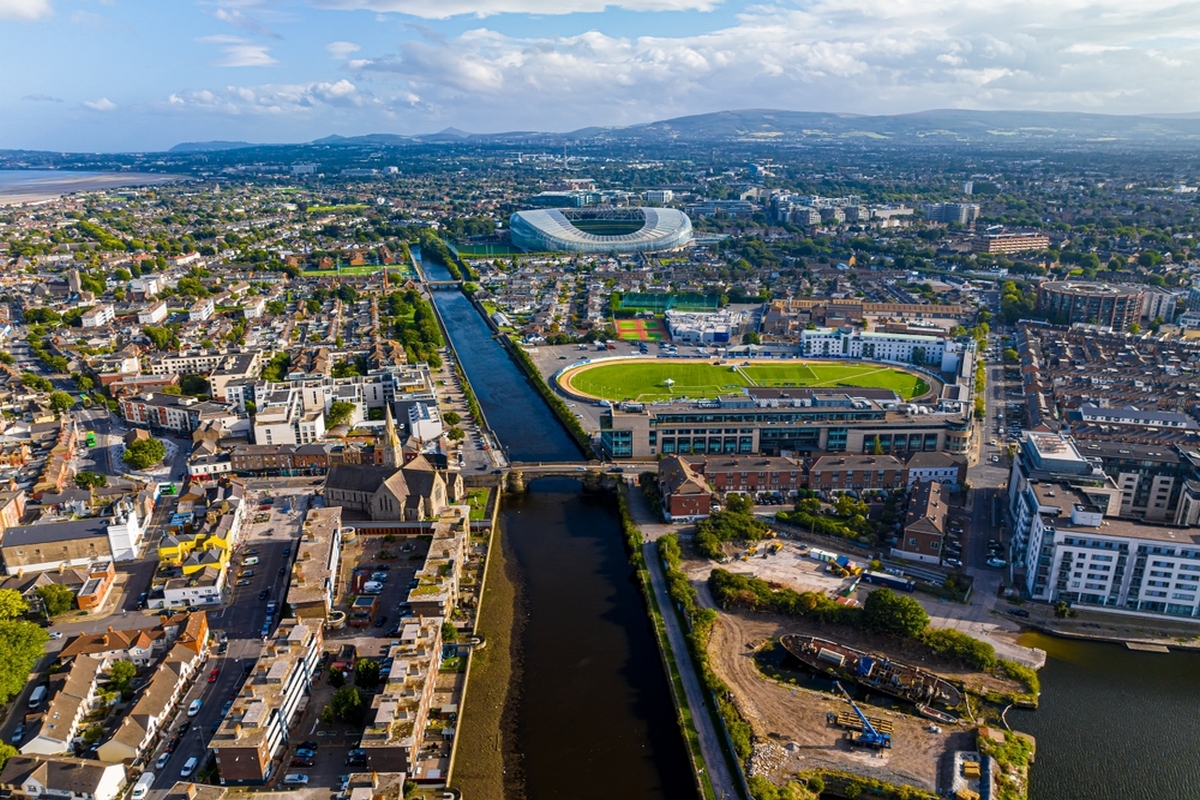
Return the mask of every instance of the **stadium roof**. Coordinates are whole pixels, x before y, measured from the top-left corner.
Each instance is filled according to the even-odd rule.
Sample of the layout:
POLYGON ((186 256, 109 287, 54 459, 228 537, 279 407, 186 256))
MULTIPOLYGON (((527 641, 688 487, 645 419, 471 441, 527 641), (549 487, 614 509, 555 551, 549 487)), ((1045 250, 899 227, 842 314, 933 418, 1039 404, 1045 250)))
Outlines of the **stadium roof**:
MULTIPOLYGON (((693 237, 690 219, 680 210, 668 208, 636 208, 618 210, 625 220, 639 218, 643 221, 642 227, 632 232, 608 235, 588 232, 577 227, 564 209, 527 210, 514 213, 510 220, 511 239, 514 246, 531 251, 556 251, 598 253, 614 251, 620 253, 655 251, 675 249, 691 242, 693 237)), ((590 212, 571 209, 571 217, 586 218, 590 212)), ((597 218, 601 218, 602 212, 596 212, 597 218)))

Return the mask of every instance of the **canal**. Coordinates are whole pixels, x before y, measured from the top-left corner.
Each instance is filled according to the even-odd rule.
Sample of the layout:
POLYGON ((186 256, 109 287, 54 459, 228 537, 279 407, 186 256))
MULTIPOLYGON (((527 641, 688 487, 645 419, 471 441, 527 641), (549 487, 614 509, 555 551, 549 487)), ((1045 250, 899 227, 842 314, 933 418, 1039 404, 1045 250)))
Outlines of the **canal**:
MULTIPOLYGON (((615 497, 608 493, 585 493, 578 481, 568 478, 544 478, 531 482, 526 492, 505 497, 499 521, 518 599, 513 644, 516 666, 507 714, 512 726, 504 743, 506 764, 518 773, 522 800, 612 800, 695 800, 694 783, 649 619, 623 547, 615 497)), ((516 461, 576 461, 583 454, 493 335, 473 304, 458 291, 437 291, 432 294, 457 356, 494 433, 516 461)), ((421 266, 429 280, 450 279, 444 268, 423 260, 421 266)))
MULTIPOLYGON (((522 462, 557 462, 582 460, 583 453, 502 346, 492 338, 492 331, 470 300, 459 291, 434 291, 432 295, 456 354, 491 429, 497 436, 511 460, 522 462)), ((452 279, 444 268, 422 258, 422 269, 430 280, 452 279)))
POLYGON ((506 754, 506 762, 518 769, 528 800, 612 800, 695 800, 695 791, 666 680, 644 606, 622 545, 615 501, 611 493, 588 494, 570 477, 535 480, 525 493, 506 498, 500 519, 505 543, 513 556, 519 596, 514 646, 520 664, 511 701, 515 734, 506 754))
POLYGON ((1031 772, 1030 800, 1134 800, 1138 798, 1200 797, 1200 760, 1194 758, 1200 746, 1200 653, 1176 652, 1165 654, 1133 652, 1120 645, 1058 638, 1029 632, 1022 636, 1019 643, 1047 650, 1047 665, 1040 673, 1042 692, 1038 711, 1009 711, 1008 720, 1015 730, 1026 731, 1038 739, 1037 761, 1031 772))

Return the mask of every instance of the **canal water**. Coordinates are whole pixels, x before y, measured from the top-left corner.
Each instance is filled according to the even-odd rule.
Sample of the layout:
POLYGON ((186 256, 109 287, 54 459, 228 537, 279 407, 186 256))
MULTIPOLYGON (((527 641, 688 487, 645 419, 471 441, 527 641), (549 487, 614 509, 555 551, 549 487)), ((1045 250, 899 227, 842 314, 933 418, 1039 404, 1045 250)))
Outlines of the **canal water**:
MULTIPOLYGON (((511 460, 525 462, 558 462, 583 460, 581 450, 505 350, 492 337, 491 329, 468 298, 458 291, 434 291, 432 295, 459 360, 492 431, 496 434, 511 460)), ((422 269, 430 280, 452 279, 444 268, 422 258, 422 269)))
POLYGON ((612 494, 584 494, 579 483, 567 477, 534 480, 526 493, 505 498, 501 519, 504 542, 510 548, 518 586, 517 628, 514 637, 518 676, 511 702, 514 728, 507 761, 518 770, 527 800, 695 800, 694 784, 646 611, 621 542, 619 517, 612 494))
POLYGON ((1174 652, 1168 655, 1130 651, 1121 645, 1071 640, 1030 633, 1021 636, 1020 644, 1046 649, 1049 661, 1040 674, 1042 693, 1038 711, 1010 711, 1007 719, 1014 729, 1028 732, 1038 739, 1037 761, 1031 772, 1030 800, 1128 800, 1200 797, 1200 660, 1200 653, 1174 652))

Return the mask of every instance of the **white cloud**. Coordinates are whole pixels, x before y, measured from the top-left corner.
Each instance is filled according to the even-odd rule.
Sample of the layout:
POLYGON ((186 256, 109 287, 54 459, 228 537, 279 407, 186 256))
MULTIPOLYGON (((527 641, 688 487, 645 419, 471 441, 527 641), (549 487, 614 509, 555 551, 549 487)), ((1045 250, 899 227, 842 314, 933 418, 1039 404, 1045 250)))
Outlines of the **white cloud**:
MULTIPOLYGON (((471 125, 464 109, 492 129, 567 129, 592 124, 622 124, 726 108, 767 107, 871 113, 898 113, 944 107, 1108 110, 1113 113, 1194 109, 1200 105, 1200 85, 1191 78, 1200 66, 1200 4, 1174 4, 1166 0, 1147 0, 1135 5, 1109 0, 1066 0, 1053 4, 1012 0, 973 0, 934 5, 920 0, 814 0, 801 8, 772 6, 747 7, 732 26, 688 36, 615 37, 596 30, 571 36, 517 37, 480 27, 443 42, 428 37, 400 42, 394 54, 351 59, 348 68, 391 81, 397 103, 403 91, 419 96, 426 112, 453 124, 471 125)), ((399 4, 372 0, 372 9, 399 4)))
POLYGON ((326 45, 325 49, 334 59, 341 60, 347 59, 350 55, 361 50, 361 46, 352 42, 342 41, 335 41, 326 45))
POLYGON ((256 43, 238 36, 224 35, 213 35, 196 39, 202 43, 220 45, 226 56, 208 63, 212 66, 227 67, 262 67, 277 64, 278 60, 268 54, 270 46, 256 43))
POLYGON ((26 95, 21 98, 24 101, 42 102, 63 103, 62 99, 48 95, 39 93, 26 95))
POLYGON ((340 10, 366 10, 383 13, 398 13, 430 19, 443 19, 463 15, 473 15, 481 18, 501 14, 561 15, 574 13, 601 12, 608 8, 619 8, 638 11, 710 11, 721 4, 721 0, 311 0, 312 4, 320 8, 340 10))
POLYGON ((52 14, 53 10, 48 0, 0 0, 0 19, 36 20, 52 14))
POLYGON ((106 97, 93 101, 84 101, 83 105, 90 109, 97 111, 104 112, 112 111, 116 109, 117 105, 106 97))
POLYGON ((274 38, 281 38, 277 33, 257 19, 236 8, 218 7, 213 14, 217 19, 242 29, 274 38))
POLYGON ((343 79, 336 81, 325 81, 300 84, 280 84, 253 86, 229 86, 216 90, 188 90, 171 94, 167 99, 167 106, 174 109, 217 113, 236 116, 243 115, 265 115, 278 116, 322 114, 331 109, 353 110, 381 104, 373 95, 361 91, 350 81, 343 79))

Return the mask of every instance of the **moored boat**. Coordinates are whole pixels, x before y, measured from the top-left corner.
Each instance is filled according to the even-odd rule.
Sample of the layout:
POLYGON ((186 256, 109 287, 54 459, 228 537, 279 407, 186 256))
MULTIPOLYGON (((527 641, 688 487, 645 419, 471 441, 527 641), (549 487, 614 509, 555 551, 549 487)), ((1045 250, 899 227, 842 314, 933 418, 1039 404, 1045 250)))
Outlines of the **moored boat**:
POLYGON ((916 709, 920 715, 930 719, 948 724, 955 724, 960 720, 952 715, 931 707, 927 705, 918 703, 916 709))
MULTIPOLYGON (((869 654, 843 644, 807 635, 785 634, 780 641, 787 652, 814 670, 841 679, 853 681, 861 686, 927 707, 934 703, 952 707, 963 701, 961 691, 948 681, 935 674, 922 669, 891 660, 879 654, 869 654)), ((941 721, 957 722, 955 718, 945 715, 948 720, 938 717, 930 717, 941 721)))

